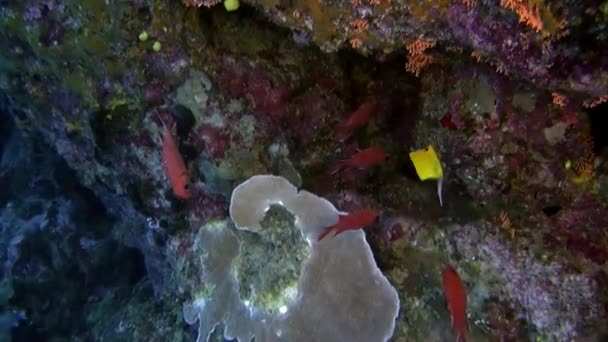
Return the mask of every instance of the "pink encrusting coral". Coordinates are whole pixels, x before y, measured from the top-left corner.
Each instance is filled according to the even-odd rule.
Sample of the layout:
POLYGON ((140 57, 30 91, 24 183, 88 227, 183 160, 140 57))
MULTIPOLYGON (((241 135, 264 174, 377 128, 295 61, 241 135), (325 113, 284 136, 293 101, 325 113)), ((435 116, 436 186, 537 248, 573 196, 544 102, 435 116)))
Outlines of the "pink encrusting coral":
POLYGON ((475 257, 486 258, 488 263, 484 272, 484 282, 498 281, 504 289, 499 298, 514 303, 513 309, 530 322, 542 333, 552 336, 559 340, 568 340, 586 335, 580 329, 589 324, 595 324, 606 315, 605 308, 594 299, 598 286, 592 275, 581 273, 555 262, 545 262, 538 260, 530 254, 535 251, 513 248, 502 242, 499 236, 489 234, 479 237, 474 241, 464 236, 471 230, 469 225, 453 230, 451 237, 456 243, 459 251, 465 251, 467 257, 475 257))
POLYGON ((201 147, 202 152, 217 160, 223 159, 230 144, 233 139, 221 129, 210 124, 202 124, 194 134, 193 132, 191 140, 195 144, 201 147))
POLYGON ((223 70, 219 77, 220 82, 230 95, 237 97, 245 97, 251 101, 251 106, 255 113, 260 115, 260 118, 265 118, 275 120, 281 119, 287 112, 287 101, 288 90, 280 80, 272 79, 270 74, 266 71, 259 67, 243 66, 233 62, 232 65, 226 65, 226 69, 223 70))
POLYGON ((581 194, 566 208, 561 211, 552 221, 554 223, 553 230, 545 232, 544 241, 548 248, 553 249, 562 250, 566 253, 570 254, 573 258, 582 258, 582 262, 591 262, 601 265, 605 264, 608 260, 608 251, 607 247, 608 241, 605 227, 608 227, 608 215, 606 215, 606 206, 589 194, 581 194))
POLYGON ((402 239, 409 240, 414 239, 422 228, 420 222, 410 217, 403 215, 388 217, 381 224, 378 232, 386 247, 388 247, 390 243, 402 239))
MULTIPOLYGON (((293 113, 294 116, 292 124, 294 128, 293 134, 300 143, 306 145, 311 143, 321 129, 328 129, 330 120, 336 120, 343 111, 343 103, 339 96, 330 90, 326 89, 320 84, 316 84, 310 88, 303 94, 290 101, 290 105, 295 109, 293 113)), ((325 79, 329 79, 328 75, 325 79)))

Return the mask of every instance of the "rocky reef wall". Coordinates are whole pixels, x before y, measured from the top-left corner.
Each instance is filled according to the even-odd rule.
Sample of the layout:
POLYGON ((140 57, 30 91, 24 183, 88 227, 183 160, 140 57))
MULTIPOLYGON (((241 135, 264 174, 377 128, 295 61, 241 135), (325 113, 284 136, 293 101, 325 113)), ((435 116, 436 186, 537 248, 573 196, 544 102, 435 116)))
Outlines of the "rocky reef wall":
MULTIPOLYGON (((221 278, 210 279, 204 268, 238 254, 233 270, 241 295, 267 311, 278 310, 274 282, 293 288, 303 259, 313 253, 304 236, 294 233, 297 219, 284 212, 269 212, 261 236, 234 226, 229 217, 230 198, 235 187, 256 175, 271 174, 324 198, 341 212, 369 206, 377 211, 381 220, 364 232, 346 232, 331 242, 340 251, 355 240, 359 258, 369 249, 376 265, 398 294, 398 310, 392 340, 454 339, 441 289, 441 268, 450 263, 460 273, 468 291, 471 338, 493 340, 600 338, 608 310, 606 262, 608 251, 606 140, 601 139, 608 92, 606 28, 608 3, 539 0, 319 1, 245 1, 239 6, 202 1, 152 0, 115 1, 29 0, 20 2, 0 1, 0 109, 28 141, 47 146, 71 171, 58 177, 72 179, 104 215, 92 234, 86 220, 63 214, 67 221, 42 227, 43 217, 55 217, 57 208, 89 213, 65 204, 63 186, 52 192, 53 205, 18 211, 32 202, 13 200, 29 186, 14 187, 0 196, 4 226, 2 241, 11 252, 4 255, 3 283, 43 284, 41 273, 59 287, 67 271, 75 273, 70 289, 82 283, 82 294, 69 300, 88 318, 64 324, 50 319, 44 297, 5 296, 4 311, 27 312, 27 321, 46 336, 123 340, 195 340, 198 331, 193 324, 221 278), (445 170, 443 207, 438 204, 435 184, 419 181, 407 152, 434 145, 445 170), (331 174, 333 165, 370 146, 382 147, 391 157, 376 167, 331 174), (89 286, 113 265, 132 265, 134 281, 98 281, 105 286, 89 286), (354 111, 367 104, 374 104, 372 118, 345 137, 341 129, 354 111), (70 246, 54 267, 42 257, 28 258, 30 246, 70 246), (180 198, 175 179, 166 175, 167 165, 178 156, 183 160, 188 197, 180 198), (260 277, 258 266, 271 250, 275 258, 260 277), (214 238, 226 242, 225 252, 212 250, 214 238), (95 247, 114 251, 124 259, 100 255, 95 247), (65 245, 57 231, 72 232, 65 245), (72 265, 67 260, 78 260, 96 267, 72 265), (176 148, 164 145, 171 135, 176 148)), ((21 162, 3 142, 0 184, 22 184, 39 169, 54 169, 41 161, 21 162)), ((198 340, 220 338, 230 327, 213 321, 198 340)), ((378 311, 384 325, 394 317, 378 311)), ((256 332, 253 326, 228 337, 256 332)))

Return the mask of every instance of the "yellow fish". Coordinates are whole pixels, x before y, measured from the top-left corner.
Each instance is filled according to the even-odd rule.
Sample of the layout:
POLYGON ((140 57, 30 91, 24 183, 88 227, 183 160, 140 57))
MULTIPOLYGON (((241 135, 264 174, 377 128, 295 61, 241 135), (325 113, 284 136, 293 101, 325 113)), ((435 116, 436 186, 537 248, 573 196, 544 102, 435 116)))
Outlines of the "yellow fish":
POLYGON ((437 191, 441 207, 443 205, 442 198, 443 170, 438 155, 431 144, 427 148, 414 151, 409 153, 410 158, 414 165, 419 178, 423 181, 430 179, 437 180, 437 191))

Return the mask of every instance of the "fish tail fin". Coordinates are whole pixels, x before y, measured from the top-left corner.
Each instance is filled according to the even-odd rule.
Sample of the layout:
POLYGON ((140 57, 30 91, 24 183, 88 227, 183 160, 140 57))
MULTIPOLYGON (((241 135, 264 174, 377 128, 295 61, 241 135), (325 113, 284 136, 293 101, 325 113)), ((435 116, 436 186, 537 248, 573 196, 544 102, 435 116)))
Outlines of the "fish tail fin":
POLYGON ((167 126, 166 122, 165 122, 160 114, 160 113, 157 112, 156 115, 159 121, 160 121, 164 131, 166 131, 168 130, 172 135, 176 133, 174 131, 177 126, 177 123, 174 118, 171 122, 171 126, 167 126))
POLYGON ((353 133, 354 132, 345 129, 343 131, 336 133, 337 137, 337 140, 342 143, 346 142, 347 141, 352 137, 353 133))
POLYGON ((168 128, 160 113, 157 112, 156 115, 157 118, 161 123, 162 128, 159 134, 158 138, 160 142, 160 145, 162 145, 165 139, 165 135, 168 130, 168 128))
POLYGON ((319 235, 317 239, 317 242, 319 242, 330 233, 334 230, 335 226, 332 225, 325 228, 323 230, 319 235))
POLYGON ((353 129, 346 124, 341 123, 336 126, 335 127, 335 135, 338 141, 340 142, 344 142, 348 140, 353 134, 353 129))
POLYGON ((457 338, 456 342, 466 342, 466 339, 464 335, 460 333, 459 333, 457 337, 457 338))
POLYGON ((345 161, 339 161, 333 165, 329 170, 329 174, 331 175, 335 175, 344 171, 347 167, 348 166, 345 161))
POLYGON ((165 128, 167 127, 165 122, 159 112, 158 113, 157 111, 156 116, 161 123, 164 129, 165 128))

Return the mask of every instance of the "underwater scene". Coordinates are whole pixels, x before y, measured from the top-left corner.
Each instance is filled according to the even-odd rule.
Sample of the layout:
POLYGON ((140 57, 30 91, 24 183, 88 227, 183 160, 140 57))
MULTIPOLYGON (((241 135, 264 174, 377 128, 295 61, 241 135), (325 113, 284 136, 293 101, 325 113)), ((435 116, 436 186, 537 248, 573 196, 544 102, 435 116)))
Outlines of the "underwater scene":
POLYGON ((608 0, 0 0, 0 342, 321 342, 608 341, 608 0))

